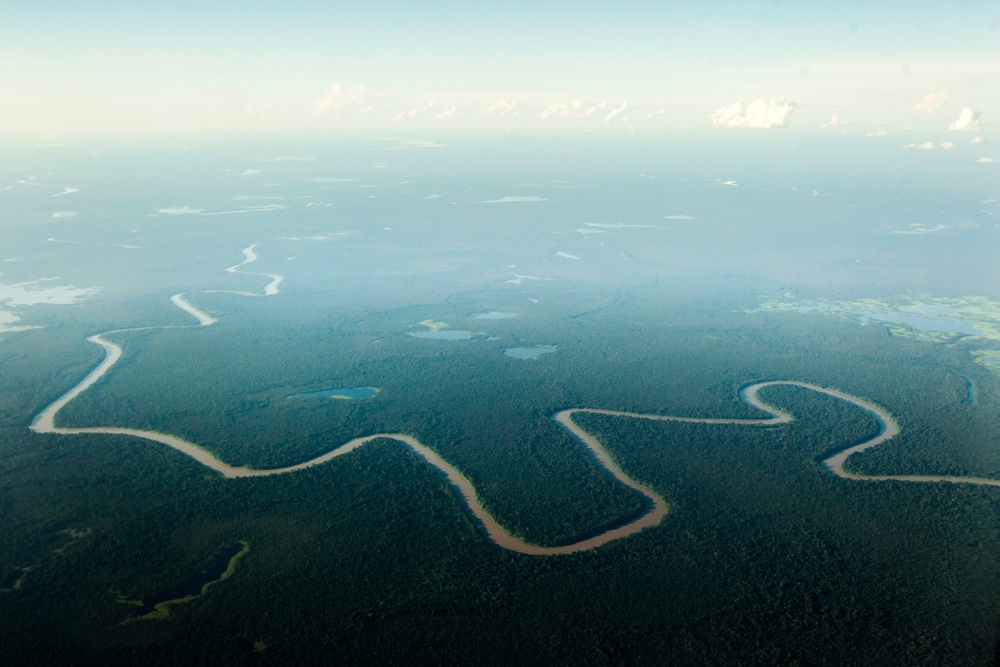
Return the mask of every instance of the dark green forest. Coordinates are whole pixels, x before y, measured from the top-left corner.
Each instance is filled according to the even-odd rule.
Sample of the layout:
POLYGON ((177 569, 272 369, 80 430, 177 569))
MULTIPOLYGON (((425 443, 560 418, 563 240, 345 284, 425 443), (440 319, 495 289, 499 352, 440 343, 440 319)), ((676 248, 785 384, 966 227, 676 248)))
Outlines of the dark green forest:
MULTIPOLYGON (((82 378, 104 354, 84 336, 123 325, 183 321, 169 306, 102 313, 103 322, 52 322, 41 345, 38 333, 9 335, 0 344, 0 406, 0 650, 20 664, 330 664, 387 664, 990 665, 1000 623, 1000 489, 951 485, 856 482, 835 478, 818 463, 825 455, 871 437, 879 426, 868 413, 830 397, 788 386, 763 389, 760 396, 797 417, 791 424, 770 427, 664 423, 580 413, 574 419, 605 445, 629 476, 662 494, 672 509, 659 526, 589 552, 560 557, 527 557, 495 547, 480 533, 443 477, 398 442, 382 440, 319 467, 275 477, 226 480, 169 448, 127 437, 34 435, 26 428, 36 413, 82 378), (136 608, 119 600, 147 600, 206 569, 223 547, 241 541, 252 545, 232 576, 162 620, 121 624, 136 608), (66 530, 91 531, 70 543, 66 530)), ((741 313, 710 304, 681 308, 626 292, 598 304, 568 296, 538 317, 518 304, 465 295, 419 308, 362 311, 328 308, 321 300, 251 300, 199 294, 199 303, 222 320, 216 327, 116 334, 126 354, 110 374, 59 414, 65 426, 127 426, 168 432, 201 444, 228 463, 264 468, 298 463, 359 435, 382 431, 412 433, 469 477, 489 512, 508 530, 536 544, 557 545, 620 523, 641 509, 641 498, 611 479, 551 417, 559 408, 588 407, 700 417, 762 417, 737 397, 741 386, 763 379, 795 379, 841 389, 885 406, 901 424, 901 437, 849 460, 848 469, 872 473, 1000 474, 1000 379, 972 363, 966 344, 936 345, 821 315, 741 313), (428 317, 481 333, 469 341, 420 340, 405 335, 411 325, 428 317), (285 398, 292 393, 351 386, 378 386, 383 392, 364 402, 285 398), (559 351, 529 362, 503 356, 506 346, 556 344, 559 351), (469 320, 487 308, 519 311, 513 320, 469 320), (976 384, 976 404, 968 402, 966 377, 976 384)))

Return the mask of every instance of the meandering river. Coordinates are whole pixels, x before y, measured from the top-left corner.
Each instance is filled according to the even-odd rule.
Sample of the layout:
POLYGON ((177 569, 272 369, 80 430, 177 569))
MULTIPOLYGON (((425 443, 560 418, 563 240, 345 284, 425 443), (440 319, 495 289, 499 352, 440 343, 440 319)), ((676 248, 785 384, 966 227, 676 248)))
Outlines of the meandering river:
MULTIPOLYGON (((55 419, 61 409, 104 376, 121 359, 122 347, 102 337, 110 334, 144 330, 211 326, 218 321, 193 305, 181 293, 170 298, 174 304, 198 320, 198 324, 119 329, 91 336, 87 340, 104 347, 106 358, 80 382, 37 415, 30 427, 35 432, 61 435, 100 434, 128 435, 168 445, 227 478, 255 477, 286 474, 322 464, 351 452, 374 440, 385 438, 395 440, 407 446, 430 465, 441 471, 459 493, 466 508, 479 522, 491 541, 501 547, 523 554, 544 556, 563 555, 589 550, 658 525, 668 512, 668 505, 660 495, 630 478, 596 439, 576 425, 572 415, 584 412, 625 418, 723 425, 769 426, 790 423, 794 417, 764 402, 758 395, 760 390, 771 386, 790 385, 822 393, 850 403, 872 413, 880 425, 879 433, 871 439, 842 451, 824 460, 822 464, 839 477, 850 480, 937 483, 942 482, 1000 486, 1000 480, 974 477, 913 475, 863 475, 844 471, 844 464, 851 455, 884 443, 899 434, 899 425, 888 412, 876 404, 836 389, 790 380, 777 380, 756 383, 744 388, 740 395, 743 400, 771 416, 760 419, 699 418, 627 412, 592 408, 572 408, 555 413, 554 419, 576 437, 615 479, 642 495, 647 501, 646 511, 626 524, 581 541, 556 547, 545 547, 531 544, 504 530, 483 507, 471 482, 458 470, 412 436, 401 433, 378 433, 354 439, 316 458, 288 467, 269 469, 256 469, 230 466, 196 444, 171 435, 152 431, 118 427, 65 428, 56 426, 55 419)), ((254 244, 243 250, 246 259, 241 264, 227 268, 228 272, 267 276, 272 279, 262 293, 206 289, 201 293, 229 293, 256 297, 277 295, 282 276, 270 274, 251 274, 238 268, 257 260, 254 244)))

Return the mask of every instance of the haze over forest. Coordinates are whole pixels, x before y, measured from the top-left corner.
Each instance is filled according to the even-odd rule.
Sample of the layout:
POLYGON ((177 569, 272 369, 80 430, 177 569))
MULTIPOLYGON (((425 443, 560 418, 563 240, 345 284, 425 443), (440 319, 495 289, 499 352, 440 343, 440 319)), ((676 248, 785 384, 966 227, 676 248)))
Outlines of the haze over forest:
POLYGON ((1000 631, 1000 319, 997 47, 999 12, 991 3, 907 4, 710 3, 694 8, 505 5, 234 6, 106 7, 63 1, 12 9, 0 33, 0 201, 0 647, 19 664, 361 664, 992 665, 1000 631))

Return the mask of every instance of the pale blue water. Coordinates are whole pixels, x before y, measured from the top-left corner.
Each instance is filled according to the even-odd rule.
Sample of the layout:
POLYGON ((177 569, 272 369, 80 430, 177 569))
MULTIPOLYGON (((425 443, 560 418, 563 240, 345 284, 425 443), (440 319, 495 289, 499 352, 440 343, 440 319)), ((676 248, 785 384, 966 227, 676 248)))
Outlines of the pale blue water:
POLYGON ((430 331, 411 333, 408 334, 414 337, 426 339, 446 340, 450 341, 457 340, 466 340, 472 337, 471 331, 464 331, 444 330, 442 331, 430 331))
POLYGON ((557 351, 556 346, 540 346, 538 347, 530 347, 510 348, 505 350, 504 355, 517 359, 536 359, 543 355, 557 351))
POLYGON ((985 332, 975 327, 972 323, 948 316, 949 311, 945 307, 919 303, 913 305, 919 312, 909 313, 886 311, 868 311, 857 309, 849 309, 837 304, 819 303, 806 303, 779 307, 773 310, 799 312, 822 312, 856 314, 862 322, 877 321, 904 324, 922 332, 935 332, 968 335, 983 335, 985 332))
POLYGON ((356 388, 341 388, 294 394, 287 398, 325 397, 346 400, 360 400, 374 397, 380 390, 372 387, 360 387, 356 388))
POLYGON ((922 332, 937 332, 968 335, 982 335, 984 332, 968 322, 952 318, 935 316, 931 313, 923 314, 908 314, 888 312, 878 312, 862 316, 861 320, 866 322, 872 320, 904 324, 922 332))

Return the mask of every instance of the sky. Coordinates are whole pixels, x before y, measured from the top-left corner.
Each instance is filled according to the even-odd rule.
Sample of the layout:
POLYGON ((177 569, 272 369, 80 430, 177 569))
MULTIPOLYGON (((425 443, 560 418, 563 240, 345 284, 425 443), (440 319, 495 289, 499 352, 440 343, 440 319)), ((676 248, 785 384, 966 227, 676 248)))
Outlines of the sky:
POLYGON ((769 129, 870 133, 921 130, 940 144, 954 131, 984 132, 1000 110, 1000 1, 889 2, 872 0, 822 3, 789 1, 699 2, 406 2, 79 2, 40 1, 4 7, 0 32, 0 137, 41 138, 93 134, 145 135, 212 132, 443 129, 676 129, 714 131, 769 129))

